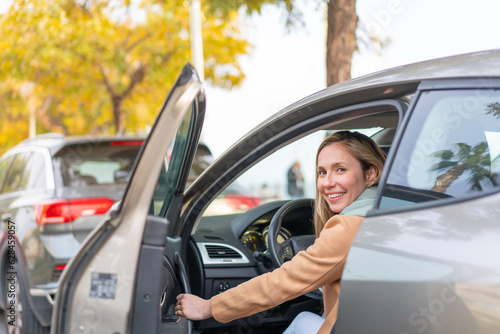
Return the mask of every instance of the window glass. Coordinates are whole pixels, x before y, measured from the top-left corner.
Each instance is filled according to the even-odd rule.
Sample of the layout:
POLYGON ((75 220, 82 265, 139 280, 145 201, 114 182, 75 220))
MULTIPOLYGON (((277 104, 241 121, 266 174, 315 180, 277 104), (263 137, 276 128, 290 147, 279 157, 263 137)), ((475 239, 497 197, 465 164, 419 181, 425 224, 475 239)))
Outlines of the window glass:
POLYGON ((185 154, 191 135, 193 124, 195 108, 194 104, 190 106, 191 111, 187 113, 179 128, 178 128, 171 147, 168 151, 164 160, 165 164, 160 173, 152 200, 150 209, 150 213, 157 216, 166 216, 167 211, 174 194, 175 189, 179 186, 180 174, 186 158, 185 154))
POLYGON ((31 156, 31 153, 21 153, 16 155, 8 171, 5 179, 5 183, 3 188, 3 192, 8 192, 22 190, 26 188, 27 184, 27 179, 23 175, 25 171, 25 168, 31 156))
POLYGON ((443 198, 468 196, 498 187, 500 167, 500 90, 445 90, 424 92, 420 97, 413 113, 398 151, 385 188, 380 208, 407 205, 443 198))
POLYGON ((102 185, 124 184, 128 182, 129 174, 134 163, 141 146, 141 142, 134 142, 130 145, 123 142, 90 142, 66 146, 54 157, 53 161, 55 169, 59 171, 64 186, 72 187, 102 185))
POLYGON ((14 156, 11 156, 7 158, 0 162, 0 193, 2 193, 4 192, 3 187, 5 178, 9 167, 14 158, 14 156))
POLYGON ((46 183, 46 177, 45 160, 43 154, 39 152, 33 152, 33 155, 28 166, 29 166, 25 172, 26 173, 24 177, 27 179, 28 184, 28 188, 35 189, 46 188, 47 184, 46 183), (29 173, 26 172, 29 170, 29 173))
POLYGON ((188 180, 187 184, 188 186, 212 163, 214 159, 210 150, 206 145, 200 143, 197 148, 193 161, 193 163, 189 172, 188 180))

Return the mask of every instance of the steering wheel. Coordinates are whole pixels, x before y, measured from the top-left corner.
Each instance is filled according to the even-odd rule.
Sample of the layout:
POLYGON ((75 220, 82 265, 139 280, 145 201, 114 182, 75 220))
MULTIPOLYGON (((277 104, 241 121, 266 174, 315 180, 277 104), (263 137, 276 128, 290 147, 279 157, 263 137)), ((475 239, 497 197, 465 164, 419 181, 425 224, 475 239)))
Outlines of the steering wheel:
MULTIPOLYGON (((279 233, 284 217, 291 212, 298 209, 308 209, 313 213, 314 200, 310 199, 298 199, 287 202, 279 209, 273 217, 269 225, 268 240, 268 250, 274 266, 278 269, 285 262, 289 260, 300 251, 304 250, 314 243, 315 239, 315 235, 307 235, 295 236, 288 239, 281 243, 278 240, 279 233)), ((322 292, 318 289, 307 293, 305 295, 311 298, 318 299, 322 299, 322 292)))

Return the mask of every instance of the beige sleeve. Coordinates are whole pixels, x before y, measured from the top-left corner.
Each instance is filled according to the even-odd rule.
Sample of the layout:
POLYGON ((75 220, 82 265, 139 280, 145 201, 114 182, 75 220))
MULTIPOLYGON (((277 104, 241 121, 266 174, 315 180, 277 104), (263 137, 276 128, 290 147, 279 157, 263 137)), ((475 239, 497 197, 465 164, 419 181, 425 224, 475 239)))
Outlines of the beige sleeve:
POLYGON ((358 226, 363 218, 342 216, 337 215, 331 218, 313 245, 295 255, 292 260, 285 263, 279 268, 269 273, 261 275, 211 298, 210 304, 213 317, 218 321, 224 323, 265 310, 340 279, 347 254, 358 226))

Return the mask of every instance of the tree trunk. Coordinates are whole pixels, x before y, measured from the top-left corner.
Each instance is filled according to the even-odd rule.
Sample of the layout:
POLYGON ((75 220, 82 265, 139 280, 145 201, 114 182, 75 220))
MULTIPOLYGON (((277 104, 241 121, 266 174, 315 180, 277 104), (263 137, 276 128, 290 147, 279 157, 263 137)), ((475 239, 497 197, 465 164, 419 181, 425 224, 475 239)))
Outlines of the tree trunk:
POLYGON ((125 130, 124 123, 124 119, 123 112, 121 107, 122 107, 123 98, 121 97, 115 96, 112 98, 113 108, 114 123, 115 129, 117 134, 123 134, 125 130))
POLYGON ((130 82, 127 88, 119 95, 112 85, 105 72, 102 66, 98 63, 97 65, 101 74, 103 83, 105 86, 107 91, 111 98, 113 111, 113 117, 115 129, 117 134, 125 134, 125 125, 123 112, 122 108, 123 102, 131 93, 137 84, 143 81, 147 71, 147 67, 143 63, 139 63, 139 65, 131 72, 130 77, 130 82))
POLYGON ((351 78, 351 64, 352 56, 356 46, 356 31, 358 20, 355 5, 356 0, 330 0, 328 4, 328 21, 327 44, 327 85, 329 86, 347 80, 351 78))
POLYGON ((466 165, 462 164, 460 165, 455 166, 436 178, 435 184, 431 190, 437 192, 441 193, 445 193, 445 192, 449 186, 463 174, 466 169, 466 165))

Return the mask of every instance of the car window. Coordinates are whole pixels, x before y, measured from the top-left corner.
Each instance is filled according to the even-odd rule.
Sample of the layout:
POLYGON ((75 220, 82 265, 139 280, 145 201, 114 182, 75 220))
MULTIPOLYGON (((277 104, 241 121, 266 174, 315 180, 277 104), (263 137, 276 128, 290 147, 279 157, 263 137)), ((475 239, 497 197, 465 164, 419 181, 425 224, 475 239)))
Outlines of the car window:
POLYGON ((388 177, 387 185, 384 189, 380 208, 406 205, 449 197, 465 197, 498 187, 499 183, 500 161, 500 90, 475 90, 449 90, 431 91, 422 93, 413 112, 388 177))
POLYGON ((22 183, 25 188, 32 189, 39 189, 47 187, 46 181, 46 177, 45 160, 43 154, 39 152, 33 152, 26 166, 25 171, 23 175, 23 179, 22 183))
POLYGON ((179 173, 182 169, 181 167, 184 163, 186 158, 184 154, 186 150, 192 130, 193 114, 195 109, 194 105, 191 105, 191 112, 186 113, 186 115, 183 121, 177 130, 172 146, 171 151, 169 148, 167 155, 164 159, 164 166, 160 173, 153 196, 150 208, 150 214, 164 217, 174 194, 174 191, 180 180, 179 173))
POLYGON ((11 156, 5 159, 0 162, 0 193, 2 193, 4 192, 3 187, 5 178, 9 167, 13 160, 15 156, 11 156))
POLYGON ((60 175, 63 185, 70 187, 102 185, 123 184, 128 182, 129 174, 142 144, 142 142, 123 142, 119 141, 98 143, 89 141, 90 142, 69 145, 60 150, 53 159, 55 168, 60 175))
POLYGON ((31 157, 31 153, 25 152, 27 153, 22 153, 16 154, 12 163, 6 175, 2 193, 3 192, 6 193, 6 192, 17 191, 21 190, 26 189, 27 185, 27 179, 23 175, 26 169, 26 165, 27 165, 31 157))
POLYGON ((207 146, 203 144, 199 144, 197 149, 195 155, 189 174, 188 180, 188 184, 191 184, 208 166, 212 163, 214 159, 211 152, 207 146))

